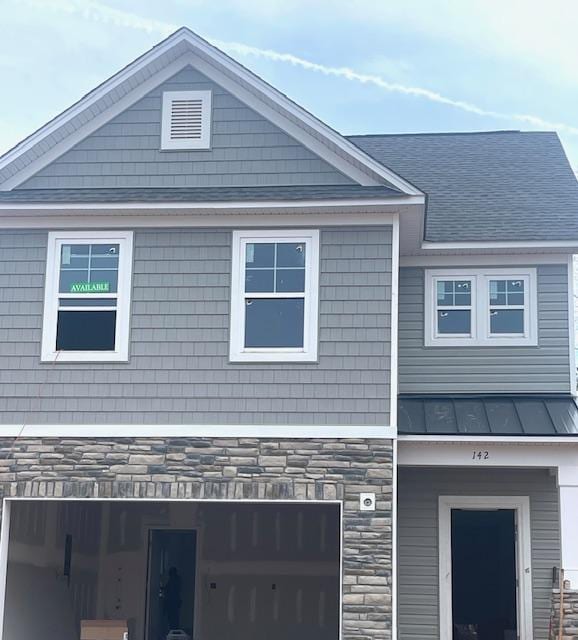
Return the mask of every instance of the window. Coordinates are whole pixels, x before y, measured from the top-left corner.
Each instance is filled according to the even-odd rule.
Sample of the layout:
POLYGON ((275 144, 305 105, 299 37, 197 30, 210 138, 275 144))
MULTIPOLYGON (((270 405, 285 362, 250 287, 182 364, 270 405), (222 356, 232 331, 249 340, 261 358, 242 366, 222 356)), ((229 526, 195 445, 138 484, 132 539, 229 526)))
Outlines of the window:
POLYGON ((458 335, 472 336, 472 280, 436 280, 437 304, 437 333, 441 335, 458 335))
POLYGON ((99 232, 63 232, 49 233, 42 346, 42 361, 126 361, 128 357, 128 342, 131 270, 132 260, 132 232, 103 233, 99 232))
POLYGON ((233 233, 232 291, 230 360, 235 361, 315 361, 317 357, 318 259, 319 231, 286 231, 280 232, 258 231, 238 232, 233 233))
POLYGON ((519 270, 494 269, 426 270, 426 325, 425 346, 473 346, 494 345, 515 346, 537 345, 536 270, 528 268, 519 270))
POLYGON ((514 279, 489 279, 489 307, 490 335, 510 335, 515 336, 524 334, 525 326, 525 304, 527 284, 527 278, 522 277, 514 279))
POLYGON ((161 131, 161 150, 185 150, 210 149, 211 127, 211 111, 212 95, 211 91, 172 91, 163 93, 161 131))

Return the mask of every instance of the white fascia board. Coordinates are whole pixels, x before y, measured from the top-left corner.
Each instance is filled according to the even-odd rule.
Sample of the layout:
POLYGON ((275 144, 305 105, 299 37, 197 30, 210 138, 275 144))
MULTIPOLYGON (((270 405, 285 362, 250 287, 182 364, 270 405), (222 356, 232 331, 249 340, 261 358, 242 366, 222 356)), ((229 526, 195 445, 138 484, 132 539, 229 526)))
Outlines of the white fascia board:
POLYGON ((229 90, 234 89, 238 98, 241 92, 252 105, 274 121, 284 117, 284 129, 293 121, 301 124, 307 140, 298 132, 302 142, 338 169, 361 184, 380 184, 383 179, 407 195, 424 195, 421 191, 367 154, 260 78, 209 43, 187 29, 180 29, 161 43, 116 74, 93 91, 30 136, 0 159, 0 171, 6 166, 106 95, 117 86, 173 48, 184 42, 190 46, 191 51, 166 67, 130 92, 119 101, 88 122, 48 152, 19 171, 0 185, 0 190, 9 190, 20 184, 56 157, 62 154, 114 116, 138 100, 155 86, 188 64, 195 66, 229 90), (275 108, 267 105, 266 100, 273 101, 275 108), (240 82, 246 84, 252 91, 241 86, 240 82), (203 57, 206 64, 201 64, 203 57))
POLYGON ((101 202, 87 203, 77 202, 21 203, 0 202, 0 211, 26 211, 32 213, 42 211, 84 210, 88 211, 95 210, 157 210, 191 209, 207 211, 229 209, 235 210, 244 209, 288 209, 332 207, 336 208, 349 207, 384 207, 406 205, 424 205, 424 196, 398 196, 400 197, 382 198, 291 200, 252 201, 158 202, 101 202))
POLYGON ((235 437, 289 439, 366 438, 371 439, 395 439, 397 435, 396 428, 386 425, 230 425, 225 424, 205 425, 179 424, 170 425, 140 424, 5 424, 0 426, 0 437, 39 437, 54 438, 65 437, 84 438, 105 437, 109 438, 136 437, 197 437, 206 438, 235 437))
POLYGON ((423 241, 421 246, 422 250, 435 251, 473 250, 498 249, 523 249, 546 248, 578 248, 578 240, 538 240, 534 241, 511 241, 465 242, 439 242, 423 241))
POLYGON ((396 216, 402 216, 414 206, 412 202, 417 196, 404 199, 358 200, 340 200, 245 202, 145 203, 76 203, 22 204, 15 208, 7 203, 0 204, 0 229, 36 228, 67 229, 97 228, 204 227, 288 226, 369 225, 391 224, 396 216))
POLYGON ((283 212, 272 215, 268 213, 240 213, 230 212, 226 215, 212 215, 208 213, 192 215, 153 215, 136 212, 130 214, 122 213, 116 214, 88 215, 78 212, 74 215, 60 215, 0 216, 0 229, 47 229, 51 230, 98 229, 193 228, 273 228, 298 226, 304 227, 352 226, 392 225, 396 214, 388 213, 368 212, 361 214, 354 212, 344 212, 337 214, 333 211, 310 213, 306 212, 283 212))

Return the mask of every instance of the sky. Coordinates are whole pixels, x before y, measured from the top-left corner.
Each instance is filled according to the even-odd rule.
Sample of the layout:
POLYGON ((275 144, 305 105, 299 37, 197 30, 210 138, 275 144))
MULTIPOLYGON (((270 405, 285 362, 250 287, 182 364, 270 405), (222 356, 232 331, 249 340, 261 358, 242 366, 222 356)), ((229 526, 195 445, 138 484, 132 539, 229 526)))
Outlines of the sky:
POLYGON ((0 150, 1 154, 183 24, 214 43, 343 134, 463 131, 510 129, 558 130, 573 167, 578 170, 578 40, 575 32, 578 21, 578 2, 571 0, 292 0, 0 0, 0 70, 3 98, 0 102, 0 150))

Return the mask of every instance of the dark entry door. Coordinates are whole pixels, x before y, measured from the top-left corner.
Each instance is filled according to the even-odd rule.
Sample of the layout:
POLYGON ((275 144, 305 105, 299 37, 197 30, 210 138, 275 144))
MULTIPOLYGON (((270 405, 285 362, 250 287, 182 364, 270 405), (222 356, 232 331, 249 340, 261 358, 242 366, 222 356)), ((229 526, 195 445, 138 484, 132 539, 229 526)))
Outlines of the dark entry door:
POLYGON ((196 568, 196 530, 151 530, 149 536, 148 582, 146 615, 147 619, 147 640, 165 640, 169 631, 178 629, 184 631, 192 638, 194 625, 195 580, 196 568))
POLYGON ((515 511, 510 509, 486 511, 453 509, 451 523, 453 640, 515 640, 517 636, 516 537, 515 511))

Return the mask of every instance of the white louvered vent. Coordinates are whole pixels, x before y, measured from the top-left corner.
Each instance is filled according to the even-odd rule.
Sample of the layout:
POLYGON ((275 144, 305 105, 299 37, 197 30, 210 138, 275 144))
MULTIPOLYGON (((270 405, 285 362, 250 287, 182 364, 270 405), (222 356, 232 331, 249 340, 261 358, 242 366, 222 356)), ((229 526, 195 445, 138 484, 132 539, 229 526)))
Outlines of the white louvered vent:
POLYGON ((163 104, 161 142, 161 149, 208 149, 210 145, 211 107, 211 91, 176 91, 163 93, 163 104))

